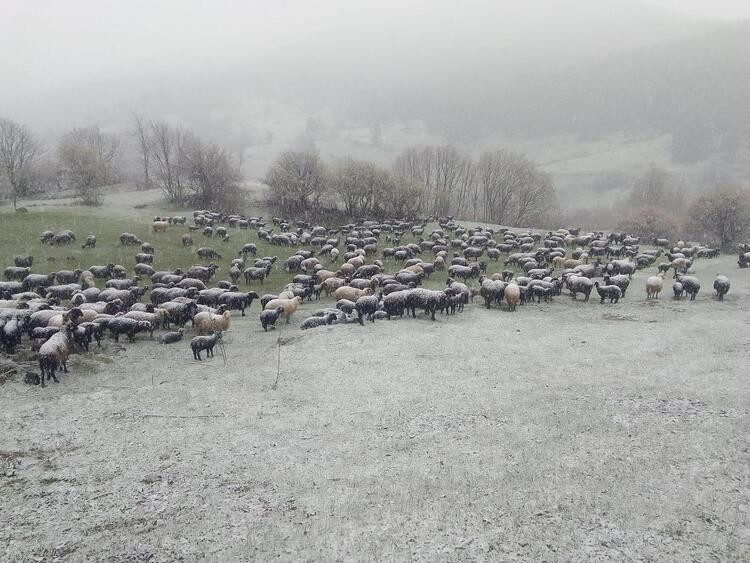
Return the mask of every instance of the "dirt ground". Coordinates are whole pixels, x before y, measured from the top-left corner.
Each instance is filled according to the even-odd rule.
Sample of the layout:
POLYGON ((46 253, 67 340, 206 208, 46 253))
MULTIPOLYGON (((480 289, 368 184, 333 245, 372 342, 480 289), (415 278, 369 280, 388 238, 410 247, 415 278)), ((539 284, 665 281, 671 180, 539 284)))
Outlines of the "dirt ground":
POLYGON ((296 326, 315 305, 306 305, 292 325, 264 334, 257 320, 257 306, 226 333, 226 367, 220 354, 202 364, 193 360, 186 341, 166 348, 144 338, 134 345, 108 343, 91 357, 77 356, 61 383, 42 390, 13 379, 0 388, 0 508, 1 560, 157 560, 196 559, 369 560, 654 560, 687 561, 747 560, 750 549, 749 323, 750 271, 736 269, 731 256, 697 265, 704 287, 696 302, 645 301, 644 274, 639 273, 621 304, 575 303, 563 295, 548 304, 526 305, 514 313, 473 305, 457 316, 327 327, 303 332, 296 326), (711 298, 710 283, 720 268, 734 281, 726 302, 711 298), (285 340, 278 357, 277 337, 285 340))

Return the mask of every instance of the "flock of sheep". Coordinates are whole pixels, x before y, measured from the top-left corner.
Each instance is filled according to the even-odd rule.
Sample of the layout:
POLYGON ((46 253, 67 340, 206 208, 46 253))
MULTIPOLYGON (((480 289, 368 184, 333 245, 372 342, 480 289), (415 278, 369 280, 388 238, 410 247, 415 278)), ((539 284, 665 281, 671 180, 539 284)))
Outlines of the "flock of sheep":
MULTIPOLYGON (((194 232, 208 241, 216 237, 228 242, 233 231, 254 230, 261 242, 290 250, 281 264, 275 255, 259 257, 256 243, 244 243, 232 260, 225 281, 212 281, 221 269, 212 261, 223 257, 210 246, 200 246, 194 253, 209 264, 197 264, 184 271, 180 269, 157 271, 152 267, 155 247, 128 232, 119 236, 119 245, 138 247, 132 272, 120 264, 95 265, 83 270, 36 273, 32 256, 15 256, 13 266, 6 267, 0 287, 0 344, 11 354, 27 335, 38 352, 39 383, 57 379, 57 370, 67 371, 67 361, 72 351, 88 351, 93 341, 99 345, 106 333, 116 341, 124 334, 132 343, 138 334, 161 330, 160 343, 169 344, 180 341, 189 322, 197 334, 189 342, 195 360, 212 355, 224 332, 230 329, 233 310, 244 314, 256 299, 261 303, 260 323, 264 331, 274 327, 281 317, 288 323, 303 304, 327 295, 335 298, 335 305, 312 312, 300 325, 303 330, 334 324, 360 323, 424 313, 434 320, 436 313, 453 315, 479 296, 487 308, 504 306, 512 312, 522 303, 548 301, 566 290, 574 300, 580 294, 586 302, 594 289, 602 302, 617 303, 628 292, 635 271, 656 265, 658 273, 646 279, 646 299, 659 299, 670 271, 674 299, 695 298, 701 287, 699 280, 689 273, 695 259, 719 256, 717 249, 659 239, 651 240, 653 248, 641 249, 639 239, 622 233, 581 233, 576 229, 562 229, 544 234, 461 226, 449 217, 436 219, 439 227, 426 231, 428 221, 366 221, 333 229, 274 218, 269 224, 261 218, 229 215, 203 210, 193 212, 193 223, 181 237, 182 245, 192 248, 194 232), (256 292, 274 269, 282 268, 292 279, 278 294, 256 292), (441 290, 421 287, 433 273, 447 270, 447 283, 441 290), (502 261, 506 269, 487 275, 488 263, 502 261), (144 279, 150 280, 150 287, 137 285, 144 279)), ((151 227, 156 239, 188 223, 185 217, 155 218, 151 227)), ((41 244, 73 245, 76 234, 67 230, 56 233, 47 230, 40 235, 41 244)), ((728 277, 719 274, 712 285, 720 301, 730 289, 728 277)), ((750 246, 740 245, 739 267, 750 265, 750 246)), ((89 235, 81 248, 96 248, 96 236, 89 235)))

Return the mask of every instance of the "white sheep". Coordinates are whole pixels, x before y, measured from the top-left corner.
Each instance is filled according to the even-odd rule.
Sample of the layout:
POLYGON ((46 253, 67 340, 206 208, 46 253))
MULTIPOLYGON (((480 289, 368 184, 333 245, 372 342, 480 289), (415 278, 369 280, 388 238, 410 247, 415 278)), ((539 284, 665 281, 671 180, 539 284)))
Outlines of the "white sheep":
POLYGON ((512 282, 505 287, 504 296, 506 302, 510 311, 515 311, 516 307, 520 301, 521 297, 520 287, 516 283, 512 282))
POLYGON ((206 311, 197 313, 193 318, 193 322, 196 329, 199 334, 208 333, 215 331, 225 332, 229 329, 231 322, 231 313, 229 310, 225 310, 220 314, 216 314, 206 311))
POLYGON ((663 287, 664 274, 660 273, 659 275, 649 277, 646 281, 646 287, 647 299, 658 299, 663 287))

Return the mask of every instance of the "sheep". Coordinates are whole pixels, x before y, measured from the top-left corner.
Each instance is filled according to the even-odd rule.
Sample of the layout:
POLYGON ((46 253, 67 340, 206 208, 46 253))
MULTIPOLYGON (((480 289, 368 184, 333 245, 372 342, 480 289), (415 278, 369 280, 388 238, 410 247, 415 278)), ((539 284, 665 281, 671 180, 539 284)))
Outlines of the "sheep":
POLYGON ((493 280, 482 276, 479 278, 480 286, 480 296, 484 299, 486 308, 490 309, 493 302, 500 304, 502 300, 505 289, 505 283, 498 280, 493 280))
POLYGON ((181 242, 183 246, 184 247, 188 247, 193 245, 194 244, 193 239, 191 235, 186 233, 181 236, 181 242))
POLYGON ((406 309, 412 313, 412 317, 416 318, 415 308, 421 308, 426 314, 430 314, 431 320, 435 321, 435 310, 441 307, 448 299, 450 293, 446 291, 435 291, 422 288, 418 288, 408 292, 406 299, 406 309))
POLYGON ((631 280, 630 276, 624 274, 620 274, 611 276, 607 273, 604 277, 604 281, 605 285, 616 285, 621 288, 622 294, 622 298, 625 298, 627 289, 628 289, 631 280))
POLYGON ((73 345, 72 334, 73 336, 73 328, 71 324, 66 324, 63 328, 54 334, 45 342, 40 347, 38 355, 38 359, 40 371, 40 382, 42 387, 45 387, 45 378, 59 382, 55 374, 56 370, 61 366, 64 372, 68 374, 67 361, 73 345))
POLYGON ((162 232, 166 232, 169 225, 169 221, 154 221, 152 224, 152 232, 155 233, 162 232))
POLYGON ((684 293, 684 288, 682 283, 675 281, 672 287, 675 301, 676 300, 680 300, 684 293))
POLYGON ((122 233, 119 238, 121 246, 125 246, 138 245, 142 244, 142 241, 135 235, 131 233, 122 233))
POLYGON ((374 293, 372 289, 368 288, 364 289, 358 289, 353 287, 347 286, 343 286, 334 291, 334 296, 336 300, 345 299, 355 302, 360 297, 367 295, 371 295, 374 293))
POLYGON ((378 295, 366 295, 358 298, 355 304, 355 308, 357 312, 360 325, 363 325, 363 318, 367 317, 374 322, 374 314, 378 309, 382 297, 382 293, 378 295))
POLYGON ((589 300, 590 294, 594 286, 594 284, 590 278, 577 275, 571 275, 565 278, 565 282, 573 299, 576 299, 577 293, 582 293, 585 297, 584 301, 586 302, 589 300))
POLYGON ((202 360, 200 353, 204 350, 206 351, 206 357, 213 357, 213 350, 218 341, 221 340, 221 331, 213 331, 210 336, 196 336, 191 339, 190 346, 195 360, 202 360))
POLYGON ((196 250, 196 254, 201 258, 205 260, 214 259, 222 259, 222 255, 217 252, 212 248, 208 247, 201 247, 196 250))
POLYGON ((82 287, 78 284, 72 283, 71 284, 59 285, 53 285, 48 287, 46 296, 49 298, 51 297, 62 300, 65 299, 70 299, 74 293, 81 291, 82 287))
POLYGON ((719 301, 723 301, 724 295, 726 295, 730 288, 730 283, 729 279, 725 276, 717 273, 717 276, 713 283, 713 287, 716 292, 719 301))
POLYGON ((193 318, 194 325, 198 333, 208 332, 217 330, 225 333, 230 328, 231 320, 231 312, 223 306, 221 308, 221 314, 214 314, 207 312, 198 312, 193 318))
POLYGON ((610 303, 618 303, 618 302, 622 295, 622 291, 618 286, 614 285, 609 285, 601 286, 598 281, 593 284, 601 298, 600 303, 604 303, 605 299, 609 299, 610 303))
POLYGON ((10 280, 23 281, 30 273, 30 267, 9 267, 4 270, 4 276, 6 280, 10 280))
POLYGON ((684 292, 690 295, 690 300, 693 301, 697 295, 700 289, 700 283, 698 279, 692 276, 682 275, 684 274, 675 273, 673 277, 676 281, 682 284, 684 292))
POLYGON ((267 331, 268 327, 275 328, 275 324, 278 319, 284 312, 284 308, 280 306, 275 309, 267 310, 263 310, 260 315, 260 320, 264 331, 267 331))
POLYGON ((153 264, 154 257, 153 254, 142 252, 135 255, 135 260, 136 264, 153 264))
POLYGON ((249 285, 251 280, 259 280, 262 285, 264 281, 268 274, 268 269, 264 267, 249 267, 244 270, 245 283, 249 285))
POLYGON ((303 302, 303 298, 298 296, 291 299, 274 299, 268 302, 265 307, 266 310, 274 310, 280 307, 284 308, 282 314, 285 318, 288 325, 291 318, 298 308, 303 302))
POLYGON ((655 276, 650 276, 646 281, 646 289, 647 299, 658 299, 663 287, 663 274, 655 276))
POLYGON ((153 312, 137 311, 129 311, 122 316, 125 318, 129 318, 140 321, 146 321, 151 323, 154 329, 161 328, 167 320, 167 311, 162 308, 154 309, 153 312))
POLYGON ((150 322, 138 320, 121 316, 112 318, 106 325, 110 332, 110 336, 118 343, 120 334, 127 334, 129 342, 134 342, 136 334, 140 332, 148 332, 152 338, 154 327, 150 322))
POLYGON ((69 245, 76 240, 73 232, 69 230, 63 230, 56 234, 49 240, 49 244, 55 246, 69 245))
POLYGON ((55 279, 57 284, 73 284, 78 282, 80 278, 82 271, 78 269, 74 271, 62 270, 55 273, 55 279))
POLYGON ((26 256, 18 254, 13 257, 13 265, 17 268, 31 268, 34 264, 34 256, 26 256))
POLYGON ((253 291, 245 293, 233 291, 230 291, 223 293, 219 296, 218 303, 226 305, 229 310, 240 310, 242 316, 245 316, 245 309, 251 307, 253 300, 259 298, 258 294, 253 291))
POLYGON ((197 304, 191 300, 185 303, 173 301, 164 302, 161 306, 166 312, 166 318, 164 322, 165 328, 172 324, 181 327, 190 320, 197 314, 197 304))
POLYGON ((521 299, 521 294, 519 286, 514 282, 509 282, 505 287, 504 292, 504 296, 507 304, 510 311, 515 311, 517 306, 521 299))
POLYGON ((95 235, 88 235, 86 239, 84 244, 81 246, 82 250, 88 248, 92 248, 92 249, 96 247, 97 240, 95 235))
POLYGON ((329 325, 336 321, 338 317, 335 313, 330 313, 323 317, 316 316, 312 316, 306 319, 300 326, 301 330, 305 330, 318 327, 323 326, 329 325))

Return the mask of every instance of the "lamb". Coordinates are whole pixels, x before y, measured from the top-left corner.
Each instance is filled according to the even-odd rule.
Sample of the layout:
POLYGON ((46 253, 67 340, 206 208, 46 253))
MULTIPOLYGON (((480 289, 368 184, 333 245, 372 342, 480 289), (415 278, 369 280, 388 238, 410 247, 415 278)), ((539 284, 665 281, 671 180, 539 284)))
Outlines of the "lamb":
POLYGON ((173 331, 162 334, 159 340, 159 344, 170 344, 178 342, 182 340, 184 332, 184 328, 180 328, 176 331, 173 331))
POLYGON ((351 314, 354 310, 357 304, 353 301, 348 299, 341 299, 336 302, 336 308, 347 314, 351 314))
POLYGON ((684 293, 684 288, 682 283, 675 281, 672 287, 675 301, 676 300, 680 300, 684 293))
POLYGON ((646 281, 646 287, 647 299, 658 299, 663 287, 663 274, 655 276, 650 276, 646 281))
POLYGON ((198 312, 193 318, 194 325, 199 334, 217 330, 223 332, 227 331, 230 327, 231 321, 231 312, 223 306, 219 309, 222 310, 221 314, 214 314, 207 312, 198 312))
POLYGON ((196 336, 191 339, 190 345, 193 353, 194 359, 198 360, 202 360, 200 353, 204 350, 206 351, 206 357, 213 357, 213 349, 221 338, 221 331, 213 331, 210 336, 196 336))
POLYGON ((58 383, 55 373, 58 368, 62 367, 65 373, 68 373, 67 365, 66 363, 71 351, 73 344, 72 336, 73 334, 73 329, 72 325, 68 324, 54 334, 45 342, 40 347, 38 357, 40 372, 40 385, 45 388, 45 379, 51 379, 58 383))
POLYGON ((604 303, 605 299, 609 299, 610 303, 617 303, 622 295, 622 291, 618 286, 614 285, 609 285, 601 286, 599 282, 595 282, 594 285, 601 298, 600 303, 604 303))
POLYGON ((82 245, 81 249, 91 248, 95 248, 97 240, 95 235, 88 235, 85 241, 84 245, 82 245))
POLYGON ((301 329, 304 330, 329 325, 336 321, 338 317, 335 313, 330 313, 323 317, 317 316, 312 316, 306 319, 301 325, 301 329))
POLYGON ((260 315, 260 320, 264 331, 267 331, 268 327, 275 328, 275 324, 278 319, 284 312, 284 308, 280 306, 275 309, 263 310, 260 315))
POLYGON ((729 279, 725 276, 717 273, 717 276, 713 283, 713 287, 719 300, 719 301, 723 301, 724 295, 726 295, 730 288, 730 283, 729 279))
POLYGON ((282 314, 285 318, 288 325, 291 318, 298 308, 303 302, 303 298, 298 296, 291 299, 275 299, 268 302, 265 307, 266 310, 274 310, 280 307, 284 308, 282 314))
POLYGON ((355 308, 357 312, 360 325, 364 325, 363 320, 366 317, 374 323, 374 313, 378 310, 380 302, 382 298, 382 294, 379 295, 368 295, 358 298, 355 304, 355 308))
POLYGON ((181 240, 183 247, 193 246, 193 239, 191 235, 189 234, 184 234, 181 236, 181 240))

